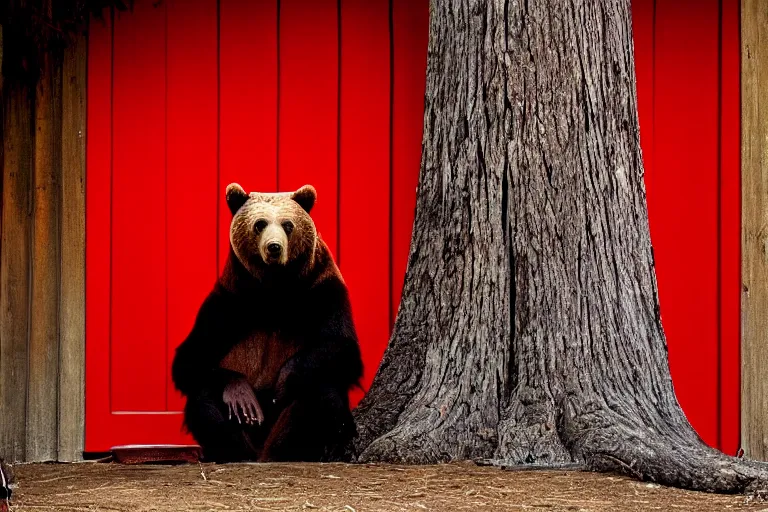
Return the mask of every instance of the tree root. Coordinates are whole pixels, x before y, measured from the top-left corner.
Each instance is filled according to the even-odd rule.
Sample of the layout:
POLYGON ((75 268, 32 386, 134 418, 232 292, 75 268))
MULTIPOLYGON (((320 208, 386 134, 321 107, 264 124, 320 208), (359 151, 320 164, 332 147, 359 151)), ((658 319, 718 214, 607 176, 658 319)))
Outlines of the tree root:
POLYGON ((589 469, 604 472, 614 472, 636 478, 642 481, 650 481, 664 485, 693 490, 725 494, 762 492, 768 490, 768 466, 758 462, 730 457, 706 446, 695 447, 682 447, 661 440, 641 446, 628 443, 619 450, 609 450, 603 447, 584 445, 580 447, 589 469))
POLYGON ((588 467, 584 464, 572 462, 568 463, 536 464, 520 464, 510 460, 494 459, 478 459, 473 462, 479 466, 493 466, 508 471, 588 471, 588 467))
MULTIPOLYGON (((768 464, 729 456, 707 446, 698 436, 684 417, 675 411, 664 417, 658 414, 649 422, 648 415, 625 409, 618 410, 590 403, 586 406, 575 401, 563 401, 555 430, 572 460, 551 460, 550 464, 537 461, 527 465, 517 458, 482 458, 451 451, 451 443, 437 432, 425 428, 429 421, 404 422, 363 448, 358 457, 351 457, 356 462, 380 462, 414 464, 440 463, 455 460, 471 460, 479 465, 494 466, 510 471, 558 470, 610 472, 663 485, 699 491, 728 494, 768 495, 768 464)), ((512 435, 508 432, 499 432, 499 438, 508 444, 506 452, 513 453, 521 452, 516 448, 523 440, 514 438, 520 436, 521 430, 512 435)), ((502 422, 499 428, 509 427, 502 422)), ((497 450, 497 454, 506 450, 497 450)))
POLYGON ((768 464, 729 456, 708 446, 697 436, 686 420, 667 425, 665 429, 657 431, 647 426, 636 417, 620 415, 611 410, 603 409, 594 410, 584 415, 575 414, 573 407, 566 407, 560 426, 560 434, 575 459, 584 460, 588 469, 603 472, 612 472, 664 485, 692 490, 725 494, 764 493, 768 490, 768 464))

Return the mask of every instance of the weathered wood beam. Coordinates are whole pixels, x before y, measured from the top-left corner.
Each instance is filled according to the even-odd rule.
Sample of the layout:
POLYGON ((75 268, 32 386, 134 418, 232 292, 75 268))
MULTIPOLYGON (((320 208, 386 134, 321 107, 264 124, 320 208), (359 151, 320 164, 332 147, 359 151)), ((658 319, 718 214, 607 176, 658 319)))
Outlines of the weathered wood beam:
POLYGON ((84 444, 84 404, 85 344, 85 230, 86 84, 87 41, 84 34, 78 32, 64 53, 62 90, 63 110, 62 139, 62 208, 61 231, 61 295, 60 320, 59 403, 58 460, 63 461, 81 460, 84 444))
POLYGON ((31 297, 28 372, 26 443, 26 460, 31 461, 56 460, 59 348, 59 328, 58 324, 59 300, 60 241, 59 237, 61 174, 61 56, 46 51, 41 57, 41 73, 36 85, 34 110, 35 116, 31 269, 31 297))
MULTIPOLYGON (((3 142, 2 199, 0 234, 0 411, 0 451, 8 462, 25 460, 27 401, 29 318, 30 300, 29 288, 30 278, 30 247, 33 134, 32 106, 34 91, 26 84, 20 81, 3 81, 3 142)), ((7 40, 7 29, 3 37, 7 40)))
POLYGON ((742 0, 741 24, 742 30, 742 69, 741 84, 742 106, 742 288, 741 405, 742 445, 747 457, 768 461, 768 380, 765 376, 768 366, 768 9, 762 0, 742 0))

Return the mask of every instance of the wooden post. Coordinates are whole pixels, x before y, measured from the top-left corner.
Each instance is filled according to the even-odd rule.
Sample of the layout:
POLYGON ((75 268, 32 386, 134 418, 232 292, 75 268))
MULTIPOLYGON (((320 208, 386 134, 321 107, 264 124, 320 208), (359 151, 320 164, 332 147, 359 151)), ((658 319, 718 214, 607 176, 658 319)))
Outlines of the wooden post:
POLYGON ((31 278, 30 337, 29 341, 27 406, 26 451, 27 461, 44 461, 56 459, 59 343, 59 331, 58 327, 60 250, 59 227, 61 165, 61 66, 59 56, 47 52, 42 55, 41 74, 37 82, 35 100, 35 119, 31 278))
POLYGON ((79 31, 65 50, 63 69, 62 173, 61 267, 60 346, 59 379, 59 402, 58 461, 73 461, 81 459, 84 446, 84 383, 85 361, 85 172, 86 110, 86 74, 87 44, 85 35, 79 31))
MULTIPOLYGON (((64 52, 57 50, 41 53, 32 65, 39 66, 39 74, 33 69, 29 75, 21 71, 18 31, 0 26, 0 68, 4 56, 7 61, 0 88, 1 165, 0 216, 0 455, 10 461, 81 460, 84 446, 85 306, 85 172, 86 77, 87 43, 84 28, 68 39, 64 52)), ((25 0, 15 0, 9 8, 25 7, 25 0)), ((51 15, 51 0, 43 0, 42 7, 51 15)))
POLYGON ((742 264, 742 390, 742 444, 746 456, 760 460, 768 460, 768 381, 765 377, 768 366, 768 10, 763 0, 742 0, 741 24, 742 28, 742 264))
POLYGON ((3 118, 2 223, 0 230, 0 410, 0 450, 7 461, 25 460, 26 401, 29 324, 29 292, 31 193, 33 128, 32 117, 32 91, 21 81, 4 81, 3 88, 4 113, 3 118))

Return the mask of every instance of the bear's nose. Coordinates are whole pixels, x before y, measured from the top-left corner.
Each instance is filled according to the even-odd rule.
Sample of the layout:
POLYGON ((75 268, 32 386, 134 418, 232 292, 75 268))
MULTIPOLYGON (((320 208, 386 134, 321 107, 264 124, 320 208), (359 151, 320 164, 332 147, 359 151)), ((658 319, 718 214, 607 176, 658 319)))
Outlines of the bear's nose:
POLYGON ((270 255, 273 256, 279 256, 281 252, 282 248, 280 244, 276 243, 272 243, 268 244, 267 249, 270 255))

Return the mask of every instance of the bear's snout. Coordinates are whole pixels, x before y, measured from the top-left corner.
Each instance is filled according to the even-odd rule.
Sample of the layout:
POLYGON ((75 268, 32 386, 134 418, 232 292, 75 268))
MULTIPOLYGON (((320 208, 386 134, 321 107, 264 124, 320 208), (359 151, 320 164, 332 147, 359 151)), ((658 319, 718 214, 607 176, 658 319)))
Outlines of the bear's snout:
POLYGON ((273 258, 278 258, 281 254, 282 250, 282 246, 277 243, 273 242, 268 244, 267 249, 269 256, 273 258))
POLYGON ((288 240, 285 232, 281 226, 275 222, 271 222, 268 226, 264 228, 259 237, 259 248, 263 261, 271 266, 273 264, 286 265, 288 253, 287 249, 288 240))
POLYGON ((284 264, 287 256, 285 253, 284 244, 277 240, 268 240, 262 245, 263 257, 264 261, 269 264, 284 264))

